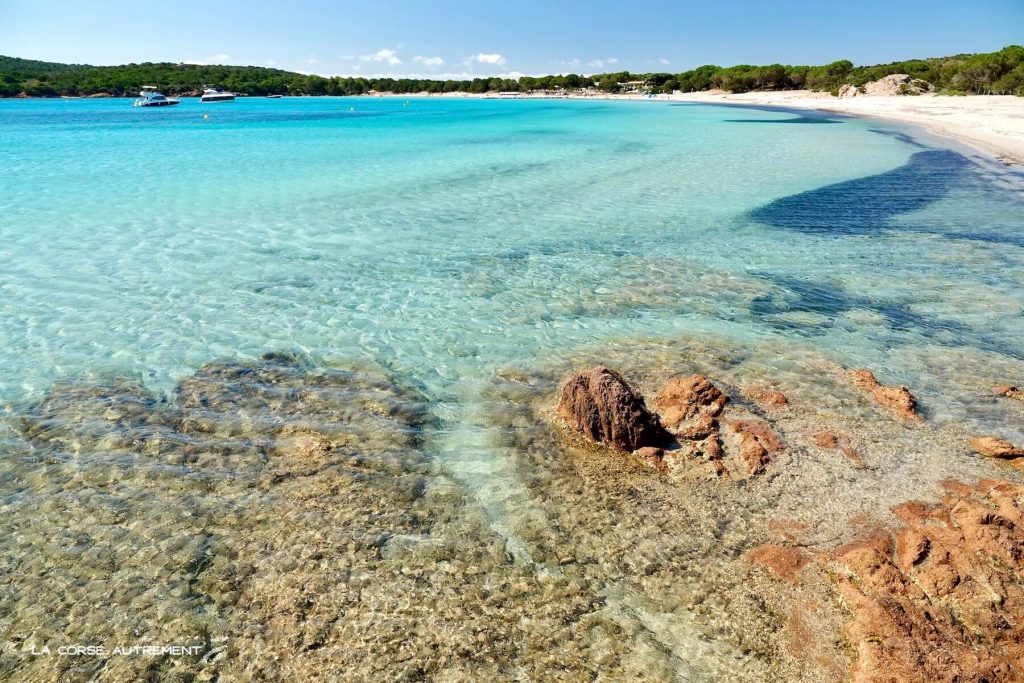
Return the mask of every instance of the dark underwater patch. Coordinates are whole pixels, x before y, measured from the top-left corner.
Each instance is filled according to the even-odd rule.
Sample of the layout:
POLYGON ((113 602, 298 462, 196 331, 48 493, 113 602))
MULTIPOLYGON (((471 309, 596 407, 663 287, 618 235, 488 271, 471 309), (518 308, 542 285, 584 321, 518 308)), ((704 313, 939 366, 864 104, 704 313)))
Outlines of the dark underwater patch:
POLYGON ((921 143, 912 136, 904 132, 881 129, 869 129, 870 132, 889 137, 921 149, 929 149, 927 146, 921 143))
POLYGON ((761 273, 760 277, 777 286, 781 290, 755 299, 750 303, 751 312, 769 325, 777 329, 812 335, 819 329, 833 327, 838 316, 846 312, 858 309, 871 311, 881 316, 889 329, 895 332, 914 333, 940 346, 958 346, 963 345, 984 349, 1017 359, 1024 359, 1024 351, 1017 345, 1009 344, 991 335, 979 332, 968 326, 953 320, 922 315, 911 310, 911 301, 880 300, 851 293, 839 284, 828 281, 811 281, 779 275, 761 273), (822 316, 828 319, 819 324, 803 324, 774 317, 788 313, 809 313, 822 316))
POLYGON ((866 235, 886 229, 890 220, 898 215, 922 209, 939 200, 960 180, 971 164, 964 156, 950 150, 928 150, 914 153, 904 166, 884 173, 839 183, 778 199, 750 212, 750 219, 763 224, 810 234, 829 235, 866 235))
POLYGON ((747 123, 770 124, 835 124, 841 122, 834 119, 827 118, 804 116, 802 115, 786 119, 725 119, 725 123, 747 123))

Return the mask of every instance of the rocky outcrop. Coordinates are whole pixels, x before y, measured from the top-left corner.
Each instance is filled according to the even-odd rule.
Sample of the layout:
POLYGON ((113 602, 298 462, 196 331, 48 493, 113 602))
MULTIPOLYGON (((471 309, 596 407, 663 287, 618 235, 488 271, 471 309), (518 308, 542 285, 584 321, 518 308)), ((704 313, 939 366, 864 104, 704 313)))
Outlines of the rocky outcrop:
POLYGON ((931 86, 925 81, 913 77, 907 74, 891 74, 880 79, 866 83, 862 88, 863 94, 870 96, 916 95, 929 91, 931 86))
POLYGON ((661 425, 657 416, 649 411, 642 396, 631 388, 621 375, 606 367, 598 366, 575 373, 564 385, 558 407, 558 414, 573 430, 596 442, 624 451, 633 451, 640 448, 663 446, 672 439, 661 425))
POLYGON ((840 98, 850 98, 855 97, 861 94, 859 88, 851 84, 844 84, 838 89, 837 96, 840 98))
POLYGON ((676 427, 693 418, 702 418, 702 422, 708 423, 720 414, 728 401, 728 397, 703 375, 694 374, 692 375, 672 378, 663 388, 656 403, 664 424, 670 428, 676 427))
POLYGON ((978 453, 987 457, 1002 459, 1012 459, 1024 457, 1024 448, 1018 448, 1008 441, 993 437, 977 436, 979 437, 973 437, 968 440, 969 445, 978 453))
POLYGON ((838 89, 837 95, 841 98, 847 98, 859 96, 883 96, 916 95, 931 91, 931 85, 927 82, 913 77, 907 74, 892 74, 876 80, 866 83, 860 87, 849 84, 845 84, 838 89))
POLYGON ((849 377, 855 387, 871 394, 876 403, 892 411, 902 418, 910 420, 920 420, 921 416, 917 412, 917 398, 905 387, 886 386, 879 383, 872 372, 866 369, 859 369, 849 373, 849 377))
POLYGON ((913 501, 893 509, 904 525, 894 533, 882 531, 835 550, 822 558, 834 567, 844 604, 853 616, 845 632, 855 652, 853 679, 858 683, 889 681, 1015 681, 1024 678, 1024 595, 1021 573, 1024 568, 1024 486, 1003 481, 984 481, 974 487, 949 482, 942 500, 937 506, 913 501))

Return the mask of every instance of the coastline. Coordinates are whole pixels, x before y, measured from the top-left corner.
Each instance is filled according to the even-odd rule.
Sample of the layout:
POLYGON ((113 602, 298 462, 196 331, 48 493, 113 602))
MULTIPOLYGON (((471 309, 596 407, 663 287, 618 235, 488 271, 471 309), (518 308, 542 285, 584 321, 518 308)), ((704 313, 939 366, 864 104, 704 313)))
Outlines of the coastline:
POLYGON ((807 91, 736 93, 691 93, 667 96, 671 101, 754 106, 776 106, 882 119, 919 125, 935 135, 956 140, 1008 164, 1024 165, 1024 98, 1009 96, 940 96, 932 95, 910 96, 860 96, 846 99, 807 91))

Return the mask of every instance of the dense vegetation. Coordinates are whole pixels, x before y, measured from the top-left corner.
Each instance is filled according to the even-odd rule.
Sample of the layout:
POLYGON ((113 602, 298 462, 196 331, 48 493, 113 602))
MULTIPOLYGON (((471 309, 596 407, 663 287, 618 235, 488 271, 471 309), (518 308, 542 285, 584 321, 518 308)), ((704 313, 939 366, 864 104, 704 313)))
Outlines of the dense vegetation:
POLYGON ((708 64, 679 74, 663 73, 634 74, 626 71, 588 76, 573 74, 513 79, 481 78, 470 80, 437 80, 314 76, 261 67, 149 63, 107 67, 62 64, 0 56, 0 97, 29 96, 45 97, 102 95, 123 96, 136 94, 142 85, 155 84, 168 94, 195 94, 208 84, 251 95, 279 94, 304 95, 358 95, 373 91, 401 93, 427 92, 434 93, 575 89, 595 87, 606 92, 617 92, 626 88, 660 92, 718 89, 733 91, 804 89, 832 91, 847 83, 857 86, 890 74, 904 73, 928 82, 936 92, 956 94, 1013 94, 1024 96, 1024 46, 1009 46, 997 52, 903 61, 873 66, 856 66, 845 60, 821 66, 793 66, 777 64, 762 66, 741 65, 724 68, 708 64))

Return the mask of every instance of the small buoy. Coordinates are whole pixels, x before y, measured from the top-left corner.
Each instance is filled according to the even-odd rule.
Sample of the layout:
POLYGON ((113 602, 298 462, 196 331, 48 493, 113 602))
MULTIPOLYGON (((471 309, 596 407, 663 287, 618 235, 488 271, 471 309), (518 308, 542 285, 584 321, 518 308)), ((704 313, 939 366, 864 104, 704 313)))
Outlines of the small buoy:
POLYGON ((355 111, 355 107, 350 107, 350 111, 355 111))
POLYGON ((208 114, 204 114, 203 117, 204 120, 208 120, 209 119, 209 115, 208 114))

